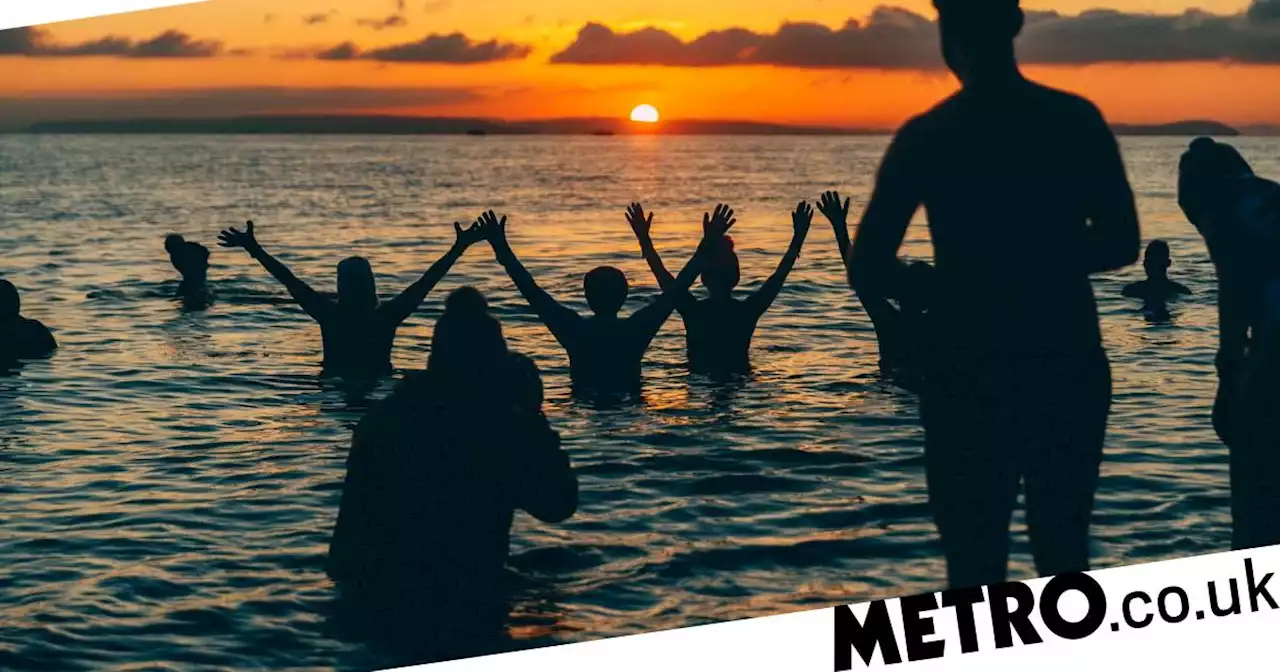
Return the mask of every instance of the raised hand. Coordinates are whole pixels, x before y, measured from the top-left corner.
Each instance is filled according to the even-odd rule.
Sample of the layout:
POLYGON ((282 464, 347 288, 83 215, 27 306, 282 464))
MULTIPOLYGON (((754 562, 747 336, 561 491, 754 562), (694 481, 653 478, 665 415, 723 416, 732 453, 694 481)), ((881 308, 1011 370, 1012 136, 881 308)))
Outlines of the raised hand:
POLYGON ((485 239, 485 233, 479 221, 478 221, 464 230, 459 222, 455 222, 454 227, 456 235, 455 247, 465 249, 475 243, 485 239))
POLYGON ((811 225, 814 214, 814 210, 807 202, 801 201, 792 215, 793 226, 796 235, 801 236, 807 233, 811 225))
POLYGON ((649 236, 653 220, 653 214, 651 211, 647 216, 641 204, 637 202, 630 205, 627 209, 626 214, 626 218, 629 224, 638 238, 645 238, 649 236))
POLYGON ((722 236, 737 222, 734 216, 734 212, 729 206, 722 204, 718 204, 712 214, 704 213, 703 225, 704 233, 704 238, 710 239, 722 236))
POLYGON ((847 226, 847 219, 850 206, 850 199, 846 198, 842 204, 838 192, 834 191, 827 191, 821 195, 818 207, 821 212, 834 226, 847 226))
POLYGON ((219 235, 219 246, 226 248, 242 248, 252 252, 260 248, 256 240, 254 229, 254 224, 251 220, 246 223, 246 230, 242 232, 235 228, 230 228, 222 231, 219 235))
POLYGON ((507 220, 506 216, 503 216, 499 219, 495 212, 491 210, 482 214, 476 223, 482 233, 483 237, 492 244, 506 243, 506 237, 505 228, 507 220))

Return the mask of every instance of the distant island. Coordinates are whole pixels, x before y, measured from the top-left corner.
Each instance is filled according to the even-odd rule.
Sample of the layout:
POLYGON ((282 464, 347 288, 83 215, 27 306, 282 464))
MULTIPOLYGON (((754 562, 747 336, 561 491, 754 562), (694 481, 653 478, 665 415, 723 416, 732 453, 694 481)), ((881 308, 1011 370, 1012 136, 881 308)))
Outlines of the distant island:
MULTIPOLYGON (((477 118, 443 117, 314 115, 288 116, 265 115, 223 118, 90 120, 38 122, 18 132, 41 134, 295 134, 340 135, 588 135, 602 136, 647 134, 680 135, 883 135, 892 133, 891 129, 849 128, 822 126, 802 126, 756 122, 711 120, 670 120, 650 127, 621 119, 583 118, 513 121, 477 118)), ((1207 136, 1230 137, 1241 135, 1239 130, 1215 121, 1182 121, 1173 123, 1149 125, 1116 124, 1112 127, 1119 136, 1207 136)), ((1249 127, 1251 134, 1267 134, 1259 131, 1273 127, 1249 127)))

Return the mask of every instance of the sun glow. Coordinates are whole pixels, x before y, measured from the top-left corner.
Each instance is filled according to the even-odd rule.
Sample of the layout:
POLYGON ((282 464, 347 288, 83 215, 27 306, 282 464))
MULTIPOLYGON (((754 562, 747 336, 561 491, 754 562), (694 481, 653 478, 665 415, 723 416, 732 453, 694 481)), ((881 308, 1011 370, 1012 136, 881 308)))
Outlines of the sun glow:
POLYGON ((642 104, 635 107, 630 114, 631 121, 641 123, 657 123, 659 120, 659 112, 654 106, 647 104, 642 104))

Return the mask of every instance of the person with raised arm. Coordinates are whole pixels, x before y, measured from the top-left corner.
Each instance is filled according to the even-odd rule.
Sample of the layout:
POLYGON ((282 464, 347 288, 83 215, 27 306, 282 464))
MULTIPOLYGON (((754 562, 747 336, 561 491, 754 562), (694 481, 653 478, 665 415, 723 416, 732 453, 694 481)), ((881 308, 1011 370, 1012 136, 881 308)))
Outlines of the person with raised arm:
POLYGON ((654 337, 680 301, 686 300, 688 290, 703 268, 703 261, 736 221, 730 208, 721 204, 708 217, 703 239, 694 255, 675 280, 665 287, 657 298, 625 318, 618 316, 630 290, 626 277, 618 268, 603 266, 589 271, 584 278, 584 292, 592 314, 587 318, 558 302, 539 286, 511 249, 506 237, 506 217, 499 218, 491 211, 482 215, 479 223, 499 262, 506 270, 519 291, 568 354, 574 392, 580 394, 634 394, 640 391, 642 361, 654 337))
POLYGON ((360 377, 384 375, 392 371, 390 355, 397 329, 414 312, 429 293, 470 245, 483 239, 478 224, 464 230, 458 222, 454 224, 456 239, 451 248, 414 283, 392 299, 380 303, 371 266, 364 257, 352 256, 337 265, 337 301, 327 298, 296 277, 289 268, 266 252, 256 239, 253 222, 249 221, 243 233, 233 227, 220 233, 220 245, 229 248, 243 248, 283 285, 299 306, 319 324, 322 338, 325 375, 360 377))
POLYGON ((1182 157, 1179 164, 1178 201, 1186 216, 1203 237, 1216 271, 1218 284, 1219 346, 1215 359, 1219 382, 1212 412, 1212 425, 1229 451, 1233 549, 1240 550, 1280 544, 1280 424, 1275 421, 1280 391, 1280 273, 1275 262, 1280 256, 1280 183, 1257 176, 1242 155, 1231 145, 1197 137, 1182 157))
POLYGON ((1102 341, 1090 274, 1117 270, 1137 261, 1142 241, 1134 197, 1116 139, 1100 110, 1083 98, 1029 81, 1019 70, 1013 44, 1026 20, 1017 0, 935 0, 944 61, 961 82, 961 90, 903 125, 888 147, 847 259, 850 282, 861 298, 875 301, 888 295, 899 265, 897 254, 916 210, 925 207, 935 255, 936 281, 928 313, 928 355, 920 404, 929 500, 947 561, 948 584, 954 589, 1004 582, 1007 576, 1010 520, 1022 487, 1030 546, 1039 575, 1089 570, 1089 532, 1111 401, 1110 365, 1102 341))
MULTIPOLYGON (((878 341, 881 371, 908 387, 914 388, 919 385, 923 353, 922 339, 927 328, 924 320, 928 309, 934 273, 933 267, 926 262, 916 261, 906 264, 896 259, 893 268, 895 279, 884 295, 859 294, 859 299, 872 323, 878 341), (897 307, 889 300, 897 300, 897 307)), ((847 220, 851 199, 845 198, 842 202, 838 192, 829 191, 822 194, 819 201, 819 209, 832 225, 841 259, 847 261, 850 245, 847 220)))
MULTIPOLYGON (((749 351, 756 325, 778 296, 799 256, 813 218, 813 208, 802 201, 792 213, 793 237, 775 272, 757 289, 745 298, 735 299, 733 292, 740 279, 739 262, 731 236, 724 236, 708 251, 701 278, 710 295, 705 299, 696 299, 687 293, 675 304, 686 326, 686 346, 690 371, 718 376, 748 373, 751 368, 749 351)), ((653 213, 646 214, 640 203, 632 203, 625 215, 639 242, 643 256, 660 286, 665 289, 677 280, 666 268, 652 241, 651 232, 653 213)), ((710 216, 704 215, 704 232, 711 224, 710 216)))

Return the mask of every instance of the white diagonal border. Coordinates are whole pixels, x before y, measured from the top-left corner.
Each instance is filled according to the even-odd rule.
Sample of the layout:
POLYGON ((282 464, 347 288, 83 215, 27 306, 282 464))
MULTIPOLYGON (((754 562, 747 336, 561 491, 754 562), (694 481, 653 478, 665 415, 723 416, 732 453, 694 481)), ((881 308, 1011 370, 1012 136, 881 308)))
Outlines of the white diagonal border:
POLYGON ((25 27, 72 20, 203 2, 207 0, 0 0, 0 30, 25 27))

